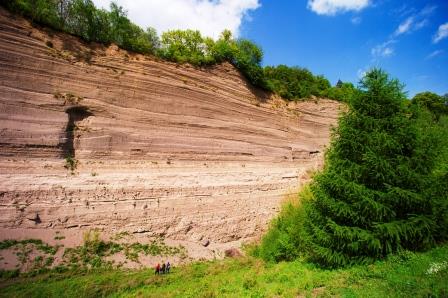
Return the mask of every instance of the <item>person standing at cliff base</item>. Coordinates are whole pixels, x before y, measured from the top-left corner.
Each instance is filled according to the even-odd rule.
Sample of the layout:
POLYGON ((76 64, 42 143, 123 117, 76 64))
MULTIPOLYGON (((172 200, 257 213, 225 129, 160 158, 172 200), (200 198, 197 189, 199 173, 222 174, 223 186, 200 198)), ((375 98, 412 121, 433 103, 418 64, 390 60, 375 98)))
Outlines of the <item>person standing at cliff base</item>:
POLYGON ((160 273, 160 265, 158 262, 157 265, 155 267, 155 275, 161 274, 160 273))
POLYGON ((165 269, 167 274, 170 272, 171 266, 170 262, 168 261, 166 264, 166 269, 165 269))

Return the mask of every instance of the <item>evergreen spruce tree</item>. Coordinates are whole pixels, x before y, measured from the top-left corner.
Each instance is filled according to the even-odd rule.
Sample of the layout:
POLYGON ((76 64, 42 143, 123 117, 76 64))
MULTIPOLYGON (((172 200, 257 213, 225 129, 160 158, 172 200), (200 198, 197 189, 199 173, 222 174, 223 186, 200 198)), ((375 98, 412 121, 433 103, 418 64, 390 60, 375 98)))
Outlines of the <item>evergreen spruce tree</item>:
POLYGON ((343 83, 339 78, 336 84, 336 87, 339 88, 341 88, 343 85, 343 83))
POLYGON ((402 90, 403 86, 396 80, 390 79, 384 71, 373 68, 360 82, 360 92, 354 98, 349 111, 340 119, 338 128, 334 132, 332 145, 326 156, 326 167, 315 179, 311 189, 315 198, 308 208, 308 217, 304 227, 307 234, 312 259, 326 266, 334 267, 360 263, 367 263, 401 249, 417 250, 430 246, 434 241, 432 234, 436 220, 432 214, 431 202, 425 194, 436 159, 435 147, 427 145, 428 137, 425 131, 419 130, 415 122, 406 110, 405 95, 402 90))

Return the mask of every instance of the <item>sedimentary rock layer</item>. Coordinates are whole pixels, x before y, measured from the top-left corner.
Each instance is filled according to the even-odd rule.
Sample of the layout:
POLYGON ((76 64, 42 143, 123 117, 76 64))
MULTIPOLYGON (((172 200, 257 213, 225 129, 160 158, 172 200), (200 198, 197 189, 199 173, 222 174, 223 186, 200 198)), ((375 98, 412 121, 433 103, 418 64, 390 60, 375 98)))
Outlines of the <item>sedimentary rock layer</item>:
POLYGON ((199 242, 207 239, 213 243, 224 243, 258 236, 276 212, 285 193, 295 190, 311 171, 321 166, 324 147, 328 144, 330 126, 335 124, 340 106, 335 102, 323 99, 289 104, 250 86, 241 74, 229 64, 203 68, 175 64, 123 51, 114 46, 88 45, 71 36, 32 26, 26 21, 0 9, 0 218, 1 238, 14 236, 14 229, 20 229, 21 235, 45 228, 58 230, 100 228, 107 232, 120 231, 161 235, 167 238, 199 242))

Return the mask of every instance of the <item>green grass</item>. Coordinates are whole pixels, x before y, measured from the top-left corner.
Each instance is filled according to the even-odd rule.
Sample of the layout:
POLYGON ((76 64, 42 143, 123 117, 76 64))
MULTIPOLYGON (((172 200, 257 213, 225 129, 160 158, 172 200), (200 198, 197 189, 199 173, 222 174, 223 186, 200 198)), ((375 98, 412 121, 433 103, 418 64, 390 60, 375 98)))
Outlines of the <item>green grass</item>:
MULTIPOLYGON (((50 246, 38 239, 14 240, 6 240, 0 241, 0 251, 6 249, 12 249, 19 263, 17 270, 6 270, 0 269, 0 281, 17 276, 25 267, 25 271, 20 274, 22 278, 39 276, 43 274, 52 273, 61 273, 69 272, 72 274, 84 274, 94 269, 98 271, 103 270, 116 270, 122 267, 123 262, 116 263, 106 258, 118 253, 123 252, 126 259, 139 263, 141 255, 163 256, 167 257, 176 255, 183 259, 187 257, 186 250, 183 246, 170 246, 165 244, 162 238, 155 239, 150 244, 142 244, 138 242, 128 243, 119 243, 112 241, 105 241, 100 238, 100 234, 98 230, 89 230, 83 234, 83 244, 77 247, 63 248, 63 254, 56 267, 54 264, 54 255, 63 245, 50 246), (33 251, 45 254, 34 256, 33 251)), ((130 235, 127 233, 120 233, 114 239, 130 235)), ((58 234, 54 239, 63 239, 65 237, 58 234)))
POLYGON ((338 296, 345 297, 448 297, 448 244, 423 253, 405 252, 368 266, 359 266, 335 270, 325 270, 299 260, 291 262, 267 263, 252 257, 245 257, 238 259, 227 259, 220 261, 194 263, 176 268, 168 275, 154 276, 152 269, 133 271, 119 270, 94 270, 75 273, 71 272, 60 273, 52 272, 33 277, 4 278, 0 284, 0 297, 96 297, 100 296, 125 297, 141 296, 150 297, 298 297, 311 297, 315 296, 324 297, 338 296), (439 267, 439 271, 428 274, 428 269, 439 267))
POLYGON ((39 250, 45 253, 54 255, 57 251, 58 250, 58 246, 53 247, 43 242, 42 240, 38 239, 15 240, 14 240, 9 239, 7 240, 0 241, 0 250, 7 249, 15 246, 18 245, 26 246, 27 244, 31 244, 35 245, 37 250, 39 250))

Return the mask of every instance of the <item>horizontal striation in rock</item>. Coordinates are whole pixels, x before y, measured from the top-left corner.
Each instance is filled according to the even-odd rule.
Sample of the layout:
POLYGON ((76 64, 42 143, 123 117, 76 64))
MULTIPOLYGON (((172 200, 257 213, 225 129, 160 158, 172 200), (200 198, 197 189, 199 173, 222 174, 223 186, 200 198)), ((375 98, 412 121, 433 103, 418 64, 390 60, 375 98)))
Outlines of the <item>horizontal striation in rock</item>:
POLYGON ((114 46, 88 45, 69 35, 33 27, 26 21, 0 9, 0 227, 13 230, 17 228, 32 230, 38 228, 103 228, 106 232, 146 230, 149 234, 184 240, 206 239, 217 242, 226 242, 258 236, 278 209, 284 194, 295 189, 308 178, 310 171, 321 167, 324 148, 329 142, 330 127, 336 123, 340 107, 337 102, 323 99, 287 104, 280 99, 252 87, 232 65, 226 64, 203 68, 175 64, 121 50, 114 46), (67 155, 73 155, 78 164, 73 173, 65 167, 67 155))

